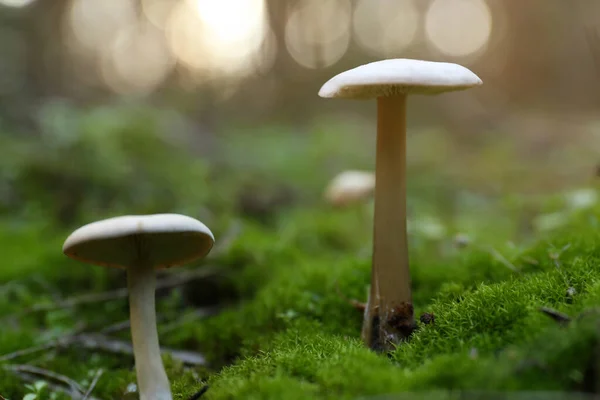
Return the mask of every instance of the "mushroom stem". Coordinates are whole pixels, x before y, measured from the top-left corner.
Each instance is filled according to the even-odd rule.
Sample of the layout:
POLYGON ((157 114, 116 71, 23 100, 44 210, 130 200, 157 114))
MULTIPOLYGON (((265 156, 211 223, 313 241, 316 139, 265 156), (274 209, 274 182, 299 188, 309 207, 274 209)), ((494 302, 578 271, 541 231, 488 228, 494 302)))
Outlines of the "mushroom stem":
POLYGON ((156 323, 155 302, 156 277, 154 269, 142 262, 128 268, 128 280, 130 311, 131 331, 134 353, 135 363, 140 400, 172 400, 170 384, 163 365, 161 357, 156 323))
POLYGON ((397 342, 408 337, 412 331, 414 324, 408 254, 406 219, 406 94, 377 98, 377 117, 376 178, 374 220, 373 262, 371 289, 363 327, 363 339, 368 346, 377 350, 388 350, 397 342))

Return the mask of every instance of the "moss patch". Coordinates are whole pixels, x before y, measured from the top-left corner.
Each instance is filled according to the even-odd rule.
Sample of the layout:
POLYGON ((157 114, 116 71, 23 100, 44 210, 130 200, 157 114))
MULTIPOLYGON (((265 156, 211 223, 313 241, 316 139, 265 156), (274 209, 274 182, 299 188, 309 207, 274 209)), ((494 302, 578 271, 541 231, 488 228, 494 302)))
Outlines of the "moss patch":
MULTIPOLYGON (((439 276, 422 287, 420 309, 435 313, 435 324, 422 326, 409 343, 399 346, 390 359, 372 354, 358 340, 361 316, 340 299, 333 288, 336 278, 347 293, 360 296, 364 291, 364 278, 369 263, 352 263, 340 261, 299 263, 293 268, 281 272, 261 289, 253 301, 235 313, 242 317, 244 330, 242 346, 247 356, 209 379, 211 386, 207 399, 241 398, 344 398, 418 390, 447 389, 478 390, 553 390, 592 391, 598 341, 600 337, 600 315, 589 311, 600 302, 600 248, 597 233, 586 230, 586 235, 568 235, 567 230, 522 252, 511 261, 523 272, 514 273, 477 250, 467 256, 458 256, 446 267, 419 263, 418 256, 414 265, 417 289, 423 276, 439 276), (544 305, 581 318, 563 328, 538 310, 544 305), (572 301, 566 295, 570 286, 577 291, 572 301), (557 263, 556 248, 565 248, 557 263)), ((200 336, 203 332, 227 332, 233 315, 223 314, 199 329, 200 336)), ((579 222, 591 217, 587 214, 579 222)))

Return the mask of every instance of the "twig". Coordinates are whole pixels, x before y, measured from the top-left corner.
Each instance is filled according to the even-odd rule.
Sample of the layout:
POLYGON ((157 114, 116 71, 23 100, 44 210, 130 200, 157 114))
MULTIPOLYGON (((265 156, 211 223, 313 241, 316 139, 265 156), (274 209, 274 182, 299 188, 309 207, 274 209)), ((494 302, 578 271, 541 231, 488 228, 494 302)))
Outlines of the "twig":
POLYGON ((55 341, 51 341, 42 345, 20 350, 1 356, 0 357, 0 362, 4 362, 27 355, 35 353, 53 348, 57 345, 55 341))
MULTIPOLYGON (((99 334, 76 334, 62 337, 42 345, 20 350, 0 357, 1 362, 11 360, 26 355, 58 347, 66 347, 78 345, 91 350, 99 350, 111 353, 133 356, 133 348, 130 343, 123 341, 111 339, 99 334)), ((173 358, 180 361, 185 364, 195 366, 202 365, 206 365, 206 359, 202 354, 190 351, 162 348, 161 352, 169 355, 173 358)))
MULTIPOLYGON (((104 351, 110 353, 121 354, 133 356, 133 346, 128 342, 111 339, 99 334, 79 334, 62 341, 61 346, 78 345, 88 349, 104 351)), ((185 364, 195 366, 202 365, 206 365, 206 359, 202 354, 190 351, 161 348, 162 354, 168 354, 173 358, 180 361, 185 364)))
POLYGON ((92 392, 97 384, 104 371, 102 370, 104 369, 99 369, 96 373, 91 383, 82 400, 87 400, 90 396, 92 392))
POLYGON ((559 312, 559 311, 550 308, 544 307, 542 307, 538 310, 540 311, 551 318, 555 321, 562 325, 564 325, 568 324, 571 320, 571 318, 567 315, 559 312))
MULTIPOLYGON (((47 342, 43 344, 24 349, 19 350, 0 356, 0 363, 15 359, 27 355, 59 347, 67 347, 76 344, 82 345, 87 348, 92 349, 96 348, 114 353, 121 353, 129 355, 133 354, 131 346, 127 343, 113 340, 104 335, 108 333, 115 333, 130 328, 130 321, 127 320, 111 325, 106 328, 101 330, 99 334, 91 333, 86 334, 82 332, 83 328, 75 330, 69 334, 47 342)), ((201 318, 212 315, 218 312, 222 308, 219 306, 196 309, 185 315, 176 321, 168 325, 161 329, 161 334, 176 329, 190 317, 201 318)), ((192 365, 204 365, 206 361, 202 355, 197 353, 184 351, 163 349, 163 352, 169 353, 173 358, 178 359, 185 364, 192 365)), ((159 315, 158 320, 165 320, 164 316, 159 315)))
MULTIPOLYGON (((49 311, 59 309, 73 308, 80 305, 94 303, 123 299, 128 297, 128 289, 126 287, 104 292, 88 294, 74 297, 51 304, 43 304, 35 305, 23 311, 21 315, 44 311, 49 311)), ((217 269, 213 267, 205 267, 201 269, 182 272, 172 275, 156 283, 156 290, 168 289, 182 285, 198 279, 204 278, 216 274, 217 269)))
POLYGON ((26 373, 39 376, 62 384, 69 387, 73 392, 79 392, 78 395, 83 395, 85 391, 77 382, 68 377, 49 370, 34 366, 25 364, 21 364, 19 365, 5 365, 4 369, 14 372, 19 372, 26 373))
POLYGON ((366 308, 366 303, 361 302, 355 299, 351 299, 344 295, 341 290, 338 281, 336 281, 335 284, 336 291, 340 297, 348 303, 353 307, 362 312, 364 312, 366 308))
POLYGON ((54 348, 59 345, 62 340, 73 337, 78 334, 82 333, 86 327, 84 323, 79 323, 67 334, 62 335, 58 338, 49 340, 43 344, 24 349, 19 350, 0 356, 0 363, 24 356, 31 354, 36 353, 54 348))
POLYGON ((208 385, 205 385, 202 389, 190 397, 189 400, 197 400, 201 397, 208 391, 209 387, 208 385))

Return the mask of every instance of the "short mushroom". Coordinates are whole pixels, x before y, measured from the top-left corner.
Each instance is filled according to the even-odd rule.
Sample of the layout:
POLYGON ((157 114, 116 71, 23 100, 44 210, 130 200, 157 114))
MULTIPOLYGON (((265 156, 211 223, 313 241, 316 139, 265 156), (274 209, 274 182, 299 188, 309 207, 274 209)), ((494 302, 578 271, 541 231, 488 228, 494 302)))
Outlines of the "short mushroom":
POLYGON ((481 79, 465 67, 456 64, 406 59, 390 59, 363 65, 336 75, 323 85, 318 95, 325 98, 368 99, 377 98, 377 130, 373 260, 370 294, 363 325, 362 337, 366 344, 373 349, 387 351, 400 341, 409 337, 415 327, 413 309, 410 278, 406 224, 406 108, 407 96, 413 94, 427 94, 432 95, 450 91, 464 90, 482 84, 481 79))
POLYGON ((330 182, 325 191, 325 198, 333 207, 343 207, 353 203, 363 201, 371 196, 375 187, 375 176, 372 172, 353 170, 348 170, 339 174, 330 182))
POLYGON ((66 240, 63 246, 63 251, 68 257, 91 264, 126 269, 129 293, 131 332, 139 391, 141 400, 172 400, 170 384, 161 359, 156 322, 155 305, 156 269, 162 269, 186 263, 206 256, 214 245, 214 235, 203 223, 187 216, 175 214, 156 214, 154 215, 126 216, 112 218, 88 224, 74 231, 66 240))

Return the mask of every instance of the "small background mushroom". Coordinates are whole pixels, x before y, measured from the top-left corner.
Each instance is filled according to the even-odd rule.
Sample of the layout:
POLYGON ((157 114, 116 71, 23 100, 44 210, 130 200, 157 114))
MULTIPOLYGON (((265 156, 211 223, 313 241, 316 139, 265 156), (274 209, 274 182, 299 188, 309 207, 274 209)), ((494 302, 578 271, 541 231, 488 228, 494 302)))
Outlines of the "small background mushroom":
POLYGON ((330 182, 325 191, 325 198, 330 204, 336 207, 343 207, 357 203, 364 202, 373 195, 375 186, 375 176, 372 172, 352 170, 348 170, 339 174, 330 182))

